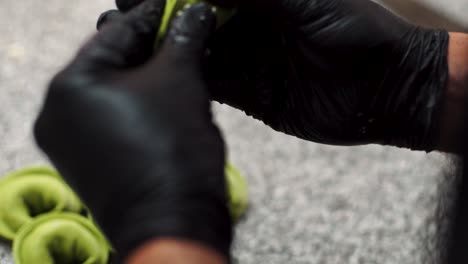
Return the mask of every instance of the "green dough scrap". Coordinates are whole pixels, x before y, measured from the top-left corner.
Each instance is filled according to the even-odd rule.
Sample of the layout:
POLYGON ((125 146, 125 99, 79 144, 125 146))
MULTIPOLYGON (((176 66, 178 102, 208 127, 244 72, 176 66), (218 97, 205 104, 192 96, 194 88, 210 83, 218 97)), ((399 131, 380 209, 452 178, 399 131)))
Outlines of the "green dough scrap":
POLYGON ((62 179, 56 171, 48 167, 31 167, 11 173, 0 179, 0 237, 9 240, 13 240, 19 229, 24 225, 33 220, 33 218, 39 215, 56 211, 65 211, 79 213, 87 211, 80 199, 62 179))
POLYGON ((249 200, 248 192, 248 188, 247 183, 245 179, 241 174, 232 164, 228 163, 225 168, 226 179, 228 188, 229 202, 229 209, 234 223, 237 223, 240 219, 245 213, 248 207, 248 198, 249 200))
POLYGON ((60 212, 43 215, 30 222, 21 229, 13 243, 13 254, 16 264, 31 264, 35 263, 46 264, 77 263, 84 264, 108 264, 110 254, 111 250, 104 236, 94 224, 91 220, 80 215, 60 212))
MULTIPOLYGON (((193 4, 198 3, 203 1, 200 0, 166 0, 166 3, 163 17, 160 26, 156 41, 156 46, 157 48, 164 37, 170 24, 170 23, 179 10, 183 9, 187 4, 193 4)), ((218 27, 222 25, 230 18, 231 18, 234 13, 234 9, 217 8, 217 23, 218 27)))

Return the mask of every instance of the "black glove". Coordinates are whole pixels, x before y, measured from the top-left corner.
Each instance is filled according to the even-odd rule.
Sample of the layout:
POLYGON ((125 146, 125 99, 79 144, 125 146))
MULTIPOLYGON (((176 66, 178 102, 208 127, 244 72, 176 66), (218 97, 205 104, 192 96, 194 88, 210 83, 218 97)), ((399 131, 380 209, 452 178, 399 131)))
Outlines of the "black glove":
POLYGON ((38 143, 67 181, 80 195, 122 258, 146 241, 161 238, 178 238, 192 240, 213 248, 228 258, 232 235, 231 222, 227 206, 227 197, 224 174, 225 155, 223 139, 212 119, 209 98, 201 72, 201 61, 207 38, 214 28, 216 18, 210 8, 203 4, 198 4, 185 11, 174 23, 164 44, 157 54, 147 61, 150 56, 164 4, 164 0, 148 0, 125 16, 108 25, 86 45, 82 48, 72 63, 54 78, 50 86, 46 100, 35 126, 35 136, 38 143))
MULTIPOLYGON (((370 0, 296 0, 223 0, 228 4, 239 4, 237 15, 216 33, 210 41, 210 56, 206 59, 204 71, 209 81, 209 88, 214 99, 241 109, 275 129, 304 139, 326 144, 347 145, 375 143, 429 151, 433 149, 437 135, 438 112, 448 77, 447 55, 448 35, 447 31, 418 28, 404 21, 370 0)), ((117 0, 118 5, 123 11, 140 0, 117 0)))

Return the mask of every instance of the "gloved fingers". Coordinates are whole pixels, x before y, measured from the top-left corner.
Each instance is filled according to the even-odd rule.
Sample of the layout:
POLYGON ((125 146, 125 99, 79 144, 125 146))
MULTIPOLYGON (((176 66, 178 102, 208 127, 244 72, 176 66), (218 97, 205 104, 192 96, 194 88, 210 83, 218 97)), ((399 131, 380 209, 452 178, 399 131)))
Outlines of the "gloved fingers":
POLYGON ((204 54, 207 42, 208 39, 214 30, 216 25, 216 17, 214 8, 204 3, 199 3, 192 5, 188 5, 178 13, 171 26, 161 48, 159 56, 168 56, 170 60, 177 61, 183 61, 182 65, 193 66, 193 63, 197 64, 200 63, 204 54))
POLYGON ((149 58, 153 51, 153 45, 157 30, 161 21, 165 3, 165 0, 148 0, 137 7, 121 18, 116 20, 111 23, 107 23, 101 27, 101 31, 86 44, 81 48, 70 68, 75 70, 101 74, 104 71, 124 69, 141 64, 149 58))
POLYGON ((116 5, 118 8, 120 10, 124 12, 125 12, 142 3, 145 0, 116 0, 116 5))
POLYGON ((102 28, 102 26, 122 18, 123 14, 120 11, 116 10, 108 10, 100 15, 98 19, 97 24, 96 26, 98 31, 102 28))
POLYGON ((233 7, 237 6, 240 1, 234 0, 208 0, 206 1, 216 6, 230 8, 228 7, 233 7))
MULTIPOLYGON (((120 11, 126 12, 127 11, 143 2, 145 0, 116 0, 116 5, 120 11)), ((207 0, 207 2, 221 7, 233 7, 237 5, 240 1, 236 0, 207 0)), ((183 0, 175 0, 178 1, 185 1, 183 0)))
MULTIPOLYGON (((260 15, 257 19, 265 19, 265 17, 273 16, 282 13, 288 8, 291 2, 295 3, 300 1, 275 0, 274 0, 204 0, 216 6, 227 8, 237 8, 243 12, 247 11, 248 12, 255 12, 260 15), (273 11, 276 14, 272 14, 273 11)), ((313 2, 312 0, 308 2, 313 2)))

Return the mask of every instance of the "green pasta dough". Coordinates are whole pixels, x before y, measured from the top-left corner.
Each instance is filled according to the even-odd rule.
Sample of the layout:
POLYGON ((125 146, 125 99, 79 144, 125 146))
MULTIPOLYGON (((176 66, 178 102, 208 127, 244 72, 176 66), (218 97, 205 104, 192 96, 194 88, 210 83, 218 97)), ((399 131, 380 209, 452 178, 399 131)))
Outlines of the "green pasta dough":
POLYGON ((227 164, 225 170, 227 186, 228 186, 229 202, 229 208, 232 218, 235 223, 244 215, 247 209, 248 205, 248 188, 247 183, 245 179, 235 167, 231 164, 227 164))
POLYGON ((51 212, 64 211, 76 213, 84 213, 86 210, 79 198, 61 178, 59 174, 53 169, 46 167, 36 167, 25 169, 11 173, 0 180, 0 236, 8 240, 12 240, 20 228, 24 225, 33 220, 34 217, 51 212))
MULTIPOLYGON (((167 0, 166 3, 164 13, 159 30, 156 41, 156 48, 164 37, 166 33, 171 21, 177 13, 178 11, 183 9, 185 5, 201 2, 201 0, 167 0)), ((220 8, 216 7, 217 19, 217 23, 218 27, 225 23, 234 13, 234 9, 220 8)))
POLYGON ((29 264, 38 263, 45 264, 68 263, 93 264, 108 264, 110 254, 111 250, 105 238, 91 220, 80 215, 69 213, 50 213, 37 218, 25 225, 20 231, 14 241, 13 246, 13 253, 16 264, 29 264))
MULTIPOLYGON (((226 180, 228 186, 229 204, 228 204, 233 221, 237 222, 247 209, 248 203, 248 189, 247 184, 244 178, 240 173, 233 165, 228 163, 225 170, 226 180)), ((201 0, 167 0, 164 13, 156 40, 156 47, 158 47, 166 33, 170 23, 178 11, 182 10, 187 5, 201 2, 201 0)), ((220 8, 216 6, 217 22, 218 27, 222 25, 231 18, 235 11, 234 9, 220 8)))
MULTIPOLYGON (((100 230, 94 223, 86 207, 74 192, 54 169, 47 167, 32 167, 10 173, 0 180, 0 236, 8 240, 13 240, 13 248, 16 264, 26 264, 39 263, 43 264, 66 263, 101 264, 107 264, 112 247, 100 230)), ((236 168, 228 163, 225 168, 225 173, 229 199, 228 205, 233 222, 238 222, 247 209, 248 203, 247 183, 244 178, 236 168)))

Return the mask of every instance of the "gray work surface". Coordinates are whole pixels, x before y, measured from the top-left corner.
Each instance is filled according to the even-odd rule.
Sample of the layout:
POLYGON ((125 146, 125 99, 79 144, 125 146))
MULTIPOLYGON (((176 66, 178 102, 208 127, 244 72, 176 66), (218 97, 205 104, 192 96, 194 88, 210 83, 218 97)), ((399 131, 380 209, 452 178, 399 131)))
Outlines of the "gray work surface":
MULTIPOLYGON (((274 132, 258 122, 226 106, 216 106, 219 122, 223 129, 230 151, 230 159, 247 175, 251 196, 251 208, 247 218, 238 226, 234 252, 235 258, 244 264, 270 263, 274 264, 295 263, 376 263, 380 264, 419 263, 425 252, 421 250, 423 243, 421 237, 427 228, 426 223, 434 211, 438 182, 446 166, 448 158, 440 154, 428 154, 378 146, 356 147, 332 147, 306 142, 274 132)), ((113 0, 87 0, 75 1, 53 0, 0 0, 0 174, 32 164, 43 164, 46 160, 37 150, 31 137, 31 125, 40 105, 48 81, 57 70, 67 62, 78 47, 95 29, 95 21, 100 12, 113 7, 113 0)), ((438 6, 464 23, 468 25, 468 0, 430 0, 432 4, 438 6)), ((9 246, 0 245, 0 264, 13 263, 9 246)))

